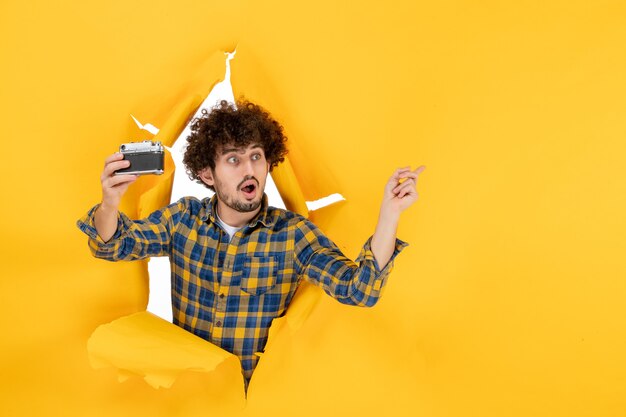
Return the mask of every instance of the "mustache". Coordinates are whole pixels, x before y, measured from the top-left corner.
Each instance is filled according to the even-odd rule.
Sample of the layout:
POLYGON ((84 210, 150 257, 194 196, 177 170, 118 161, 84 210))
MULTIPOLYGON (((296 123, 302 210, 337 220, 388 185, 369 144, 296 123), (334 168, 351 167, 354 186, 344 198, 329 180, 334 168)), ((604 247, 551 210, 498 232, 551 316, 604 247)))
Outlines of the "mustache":
POLYGON ((259 186, 260 185, 258 180, 253 176, 247 175, 249 176, 244 177, 244 179, 238 184, 238 188, 242 188, 241 187, 246 181, 253 180, 256 182, 257 186, 259 186))

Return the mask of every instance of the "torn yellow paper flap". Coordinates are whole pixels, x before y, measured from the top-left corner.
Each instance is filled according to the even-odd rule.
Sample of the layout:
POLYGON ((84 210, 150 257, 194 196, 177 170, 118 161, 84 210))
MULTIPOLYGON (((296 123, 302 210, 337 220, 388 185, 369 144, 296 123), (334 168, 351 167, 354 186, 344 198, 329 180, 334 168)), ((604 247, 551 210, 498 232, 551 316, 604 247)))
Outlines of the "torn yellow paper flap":
POLYGON ((278 339, 284 337, 291 337, 299 330, 310 315, 324 293, 320 288, 303 280, 300 284, 290 304, 286 314, 282 317, 274 319, 269 330, 268 340, 265 347, 265 352, 278 339))
MULTIPOLYGON (((138 217, 142 218, 148 215, 152 212, 168 204, 170 199, 174 176, 175 167, 170 155, 166 154, 165 163, 165 173, 160 176, 151 176, 145 179, 144 187, 145 191, 139 196, 138 213, 138 217)), ((193 115, 204 99, 205 98, 197 93, 186 98, 175 106, 165 123, 160 129, 154 140, 159 141, 167 146, 171 146, 179 136, 193 115)))
POLYGON ((206 97, 199 94, 195 94, 187 97, 179 102, 174 108, 164 124, 160 129, 154 140, 162 143, 167 146, 172 146, 184 129, 206 97))
POLYGON ((240 373, 240 363, 238 358, 230 353, 196 336, 191 333, 148 312, 144 311, 112 321, 97 328, 88 341, 88 352, 92 367, 96 369, 114 367, 118 369, 120 380, 124 380, 133 375, 141 376, 150 385, 155 388, 164 387, 169 389, 180 374, 186 371, 211 372, 225 362, 236 371, 240 373))
POLYGON ((304 196, 301 188, 288 157, 285 158, 283 162, 272 170, 272 177, 283 200, 287 209, 295 212, 305 217, 308 217, 308 210, 304 196))

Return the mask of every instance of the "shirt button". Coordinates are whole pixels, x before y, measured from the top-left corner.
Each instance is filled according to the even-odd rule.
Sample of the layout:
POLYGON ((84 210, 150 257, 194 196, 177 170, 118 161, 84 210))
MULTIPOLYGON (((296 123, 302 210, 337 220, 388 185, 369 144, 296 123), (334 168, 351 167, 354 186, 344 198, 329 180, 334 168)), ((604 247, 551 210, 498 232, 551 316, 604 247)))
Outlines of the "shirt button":
POLYGON ((220 295, 219 293, 219 298, 222 299, 226 296, 222 293, 220 295))
POLYGON ((222 322, 221 321, 217 321, 216 324, 217 327, 221 327, 222 326, 222 322))

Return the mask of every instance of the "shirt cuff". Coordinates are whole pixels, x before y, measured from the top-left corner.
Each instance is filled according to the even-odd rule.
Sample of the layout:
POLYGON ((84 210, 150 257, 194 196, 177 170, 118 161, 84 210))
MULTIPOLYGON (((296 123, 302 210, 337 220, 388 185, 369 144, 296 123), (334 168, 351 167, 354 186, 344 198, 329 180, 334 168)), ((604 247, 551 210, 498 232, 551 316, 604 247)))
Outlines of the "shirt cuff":
POLYGON ((94 221, 95 213, 100 205, 99 203, 93 207, 82 217, 76 223, 79 229, 100 246, 112 244, 124 236, 130 226, 131 221, 123 212, 118 212, 118 218, 116 231, 109 241, 104 242, 98 234, 94 221))
POLYGON ((363 247, 359 256, 356 261, 357 263, 364 260, 372 262, 377 275, 380 276, 389 274, 393 268, 393 262, 396 257, 403 249, 409 245, 408 243, 396 238, 395 244, 394 251, 392 255, 384 268, 381 270, 375 258, 371 248, 371 244, 372 236, 367 241, 363 247))

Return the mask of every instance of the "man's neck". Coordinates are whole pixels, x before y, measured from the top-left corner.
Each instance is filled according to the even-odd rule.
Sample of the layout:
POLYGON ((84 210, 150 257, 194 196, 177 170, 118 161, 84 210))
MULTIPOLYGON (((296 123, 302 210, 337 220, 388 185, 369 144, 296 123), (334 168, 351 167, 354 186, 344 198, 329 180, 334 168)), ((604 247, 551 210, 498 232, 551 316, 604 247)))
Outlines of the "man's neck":
POLYGON ((229 207, 225 204, 218 198, 217 203, 217 207, 218 215, 221 220, 228 225, 232 227, 242 227, 247 224, 258 214, 261 209, 262 205, 259 206, 255 211, 242 213, 229 207))

